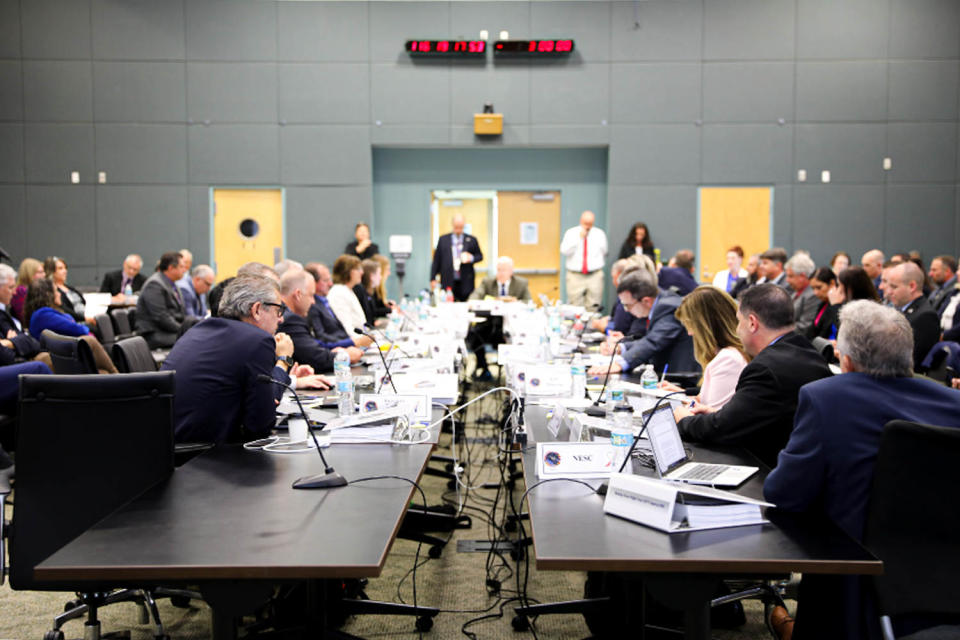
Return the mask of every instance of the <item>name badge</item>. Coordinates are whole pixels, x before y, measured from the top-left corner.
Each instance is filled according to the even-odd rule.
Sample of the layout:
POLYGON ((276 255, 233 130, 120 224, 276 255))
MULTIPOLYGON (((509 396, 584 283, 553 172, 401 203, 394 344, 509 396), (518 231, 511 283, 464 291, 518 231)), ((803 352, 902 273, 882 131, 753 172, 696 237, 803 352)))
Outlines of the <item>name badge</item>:
POLYGON ((545 443, 541 442, 537 444, 537 475, 541 478, 561 477, 568 478, 604 478, 609 476, 613 470, 613 461, 615 453, 612 446, 608 443, 554 442, 545 443))

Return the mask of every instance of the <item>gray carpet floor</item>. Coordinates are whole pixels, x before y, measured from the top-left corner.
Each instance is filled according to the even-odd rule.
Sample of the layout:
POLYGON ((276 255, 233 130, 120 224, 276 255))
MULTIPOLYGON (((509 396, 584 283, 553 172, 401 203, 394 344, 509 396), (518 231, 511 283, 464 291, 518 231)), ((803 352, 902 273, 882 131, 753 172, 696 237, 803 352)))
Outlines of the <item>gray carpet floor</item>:
MULTIPOLYGON (((485 584, 487 553, 458 553, 457 540, 486 540, 492 534, 482 516, 475 510, 466 510, 473 518, 472 529, 456 531, 439 559, 428 559, 425 545, 420 552, 421 565, 416 572, 417 602, 442 609, 432 630, 422 637, 441 639, 464 637, 460 628, 468 621, 483 615, 499 613, 501 600, 488 594, 485 584)), ((0 589, 0 639, 40 640, 51 625, 53 617, 72 595, 67 593, 13 592, 6 583, 0 589)), ((366 593, 374 600, 413 602, 412 569, 417 550, 417 543, 398 539, 391 550, 381 576, 370 580, 366 593)), ((536 571, 531 560, 527 591, 530 598, 545 602, 574 599, 582 596, 585 574, 578 572, 536 571)), ((210 636, 210 612, 204 603, 195 603, 188 609, 175 608, 161 600, 160 609, 166 631, 172 638, 201 639, 210 636)), ((419 637, 412 618, 397 616, 359 616, 347 621, 344 631, 368 638, 412 639, 419 637)), ((119 604, 100 610, 103 632, 130 629, 133 640, 152 638, 152 626, 139 624, 139 608, 133 604, 119 604)), ((536 638, 570 640, 585 638, 591 635, 580 615, 541 616, 536 622, 536 638)), ((496 447, 476 441, 471 447, 467 483, 473 487, 497 479, 496 447)), ((503 606, 503 615, 473 623, 466 629, 480 639, 533 637, 533 633, 513 631, 511 624, 514 602, 503 606)), ((746 602, 747 624, 737 631, 715 631, 714 638, 762 639, 770 637, 763 622, 763 608, 759 602, 746 602)), ((425 475, 421 483, 430 504, 439 504, 442 496, 457 499, 447 488, 445 479, 425 475)), ((484 412, 495 413, 496 406, 491 401, 469 415, 467 435, 472 438, 490 436, 492 425, 476 426, 472 419, 484 412)), ((508 558, 496 570, 505 592, 516 589, 516 564, 508 558)), ((466 505, 487 512, 495 490, 475 489, 470 491, 466 505)), ((82 621, 71 621, 63 628, 67 637, 82 637, 82 621)), ((521 481, 515 490, 518 499, 524 490, 521 481)), ((449 444, 449 436, 444 436, 440 443, 449 444)))

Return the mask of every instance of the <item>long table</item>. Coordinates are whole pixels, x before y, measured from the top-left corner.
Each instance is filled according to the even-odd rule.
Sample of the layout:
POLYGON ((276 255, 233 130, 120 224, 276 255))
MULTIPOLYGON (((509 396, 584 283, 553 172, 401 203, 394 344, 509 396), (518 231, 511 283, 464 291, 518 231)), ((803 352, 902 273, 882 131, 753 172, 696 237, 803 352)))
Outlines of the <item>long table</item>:
MULTIPOLYGON (((881 574, 883 563, 829 522, 767 509, 770 524, 703 531, 668 534, 603 513, 603 498, 578 482, 548 482, 530 491, 527 499, 537 569, 622 572, 640 574, 647 589, 675 608, 685 610, 686 638, 710 638, 710 603, 717 579, 742 574, 781 574, 793 572, 829 574, 881 574)), ((696 461, 759 465, 761 471, 735 490, 745 495, 762 499, 762 486, 768 470, 743 450, 692 445, 696 461)), ((522 457, 526 487, 532 487, 537 482, 535 440, 548 441, 551 437, 546 426, 546 407, 528 406, 525 420, 532 439, 522 457)), ((636 468, 634 472, 653 475, 653 470, 636 468)))

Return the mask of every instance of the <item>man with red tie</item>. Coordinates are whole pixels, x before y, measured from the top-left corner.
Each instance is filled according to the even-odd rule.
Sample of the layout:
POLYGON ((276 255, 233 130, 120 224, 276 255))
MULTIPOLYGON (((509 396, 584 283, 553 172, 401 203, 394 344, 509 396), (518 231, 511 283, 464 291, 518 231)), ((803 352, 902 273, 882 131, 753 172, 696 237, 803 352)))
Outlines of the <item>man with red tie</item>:
POLYGON ((592 211, 584 211, 580 218, 580 224, 566 231, 562 240, 560 250, 566 261, 566 291, 568 303, 582 306, 591 311, 597 310, 601 304, 603 289, 603 269, 608 250, 607 239, 604 231, 594 226, 595 216, 592 211))

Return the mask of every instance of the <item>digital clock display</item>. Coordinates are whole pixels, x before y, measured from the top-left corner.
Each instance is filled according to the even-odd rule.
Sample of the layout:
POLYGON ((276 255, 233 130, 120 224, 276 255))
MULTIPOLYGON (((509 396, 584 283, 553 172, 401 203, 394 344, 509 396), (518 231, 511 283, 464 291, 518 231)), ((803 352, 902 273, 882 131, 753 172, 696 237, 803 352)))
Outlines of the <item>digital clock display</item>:
POLYGON ((544 39, 542 40, 500 40, 495 42, 493 50, 495 55, 528 56, 540 57, 545 56, 557 56, 568 55, 574 51, 574 41, 570 39, 544 39))
POLYGON ((486 41, 480 40, 408 40, 405 44, 405 49, 411 56, 425 56, 432 57, 449 56, 456 57, 463 56, 468 57, 485 55, 487 47, 486 41))

